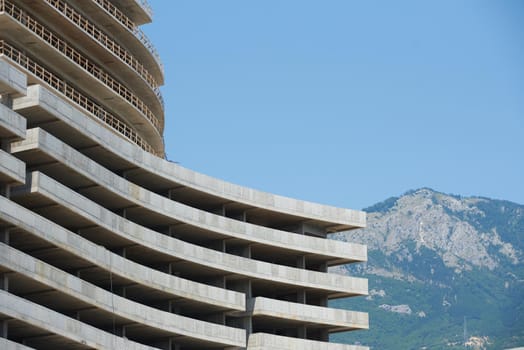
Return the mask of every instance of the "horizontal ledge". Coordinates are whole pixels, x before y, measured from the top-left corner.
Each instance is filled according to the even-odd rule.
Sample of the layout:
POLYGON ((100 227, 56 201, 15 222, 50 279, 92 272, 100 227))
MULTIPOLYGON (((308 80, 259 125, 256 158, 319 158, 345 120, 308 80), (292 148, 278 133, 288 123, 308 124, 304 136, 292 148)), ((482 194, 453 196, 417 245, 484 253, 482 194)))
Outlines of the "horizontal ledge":
POLYGON ((56 334, 88 347, 99 349, 154 350, 156 348, 151 347, 111 334, 49 309, 4 291, 0 289, 0 303, 1 313, 29 324, 33 326, 56 334))
POLYGON ((33 150, 40 151, 59 162, 64 166, 81 175, 100 186, 106 191, 145 210, 167 218, 182 222, 204 231, 212 232, 218 235, 239 239, 272 247, 276 247, 301 253, 325 256, 335 260, 343 258, 352 261, 366 260, 366 248, 362 245, 302 235, 265 227, 232 219, 195 208, 175 201, 148 190, 121 177, 110 171, 42 129, 36 128, 28 130, 26 139, 22 141, 11 144, 13 153, 20 153, 33 150))
POLYGON ((81 112, 76 113, 64 112, 65 105, 60 98, 42 87, 31 87, 46 93, 34 93, 32 100, 33 105, 39 105, 47 111, 66 123, 80 133, 89 138, 113 154, 151 174, 173 183, 173 186, 182 185, 208 195, 222 198, 248 206, 310 220, 327 223, 331 226, 343 229, 366 227, 366 214, 361 211, 339 208, 290 198, 256 190, 227 182, 196 172, 141 150, 137 147, 110 136, 107 130, 84 117, 81 112))
POLYGON ((14 185, 25 184, 26 172, 25 163, 14 157, 10 154, 0 149, 0 182, 10 183, 14 185))
POLYGON ((0 138, 8 138, 14 140, 22 139, 25 138, 26 132, 26 119, 6 106, 0 102, 0 138))
POLYGON ((182 316, 150 307, 114 294, 52 266, 5 244, 0 242, 0 264, 29 278, 37 281, 47 286, 106 312, 115 314, 123 318, 142 325, 169 333, 173 336, 180 335, 195 339, 199 339, 216 344, 220 344, 232 346, 245 346, 245 330, 225 326, 182 316))
MULTIPOLYGON (((119 237, 123 238, 148 249, 202 266, 255 279, 259 279, 267 281, 302 285, 300 284, 314 279, 307 274, 316 275, 320 272, 305 270, 302 277, 298 282, 290 278, 288 282, 271 273, 276 269, 285 269, 289 276, 293 276, 296 269, 234 255, 195 245, 166 235, 139 225, 112 212, 77 193, 41 172, 36 171, 31 173, 25 187, 13 190, 12 199, 29 191, 39 194, 119 237)), ((318 285, 316 289, 324 289, 325 285, 318 285)), ((242 300, 238 300, 239 305, 243 304, 242 300)), ((309 287, 314 288, 312 283, 309 287)))
POLYGON ((253 317, 259 316, 263 316, 313 324, 325 326, 329 329, 340 331, 344 331, 369 328, 369 319, 367 313, 331 308, 272 299, 264 297, 258 297, 247 300, 246 310, 251 313, 253 317))
POLYGON ((287 350, 291 349, 312 350, 369 350, 369 347, 354 345, 339 344, 303 339, 282 336, 263 333, 254 333, 249 336, 247 350, 265 350, 269 349, 274 350, 287 350))
POLYGON ((161 272, 126 259, 60 226, 5 198, 0 195, 0 218, 21 229, 35 235, 44 240, 88 261, 94 265, 142 285, 166 293, 192 300, 213 305, 222 305, 227 308, 244 310, 244 306, 241 293, 199 283, 161 272))
POLYGON ((3 93, 18 95, 25 95, 27 87, 27 79, 25 74, 21 71, 9 64, 4 57, 0 54, 0 94, 5 94, 3 93))

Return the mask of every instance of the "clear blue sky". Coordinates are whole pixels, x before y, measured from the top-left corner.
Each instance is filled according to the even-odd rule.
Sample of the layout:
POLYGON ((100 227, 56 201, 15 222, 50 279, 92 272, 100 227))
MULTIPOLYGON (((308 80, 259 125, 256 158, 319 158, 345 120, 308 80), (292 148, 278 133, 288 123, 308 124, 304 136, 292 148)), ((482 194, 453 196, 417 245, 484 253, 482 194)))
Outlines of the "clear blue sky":
POLYGON ((524 1, 443 0, 432 1, 265 0, 151 0, 155 14, 153 23, 143 27, 158 49, 165 65, 166 81, 163 92, 166 103, 166 148, 168 158, 194 170, 236 183, 266 191, 332 205, 359 209, 414 188, 429 187, 448 193, 485 196, 524 203, 524 1))

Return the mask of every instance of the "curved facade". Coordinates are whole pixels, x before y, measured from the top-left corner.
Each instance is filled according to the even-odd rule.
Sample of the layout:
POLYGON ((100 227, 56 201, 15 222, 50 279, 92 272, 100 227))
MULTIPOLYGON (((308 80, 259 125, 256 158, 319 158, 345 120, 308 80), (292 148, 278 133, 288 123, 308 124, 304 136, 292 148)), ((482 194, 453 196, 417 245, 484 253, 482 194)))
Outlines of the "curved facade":
POLYGON ((329 273, 329 266, 366 261, 366 246, 327 239, 330 233, 364 227, 366 218, 363 212, 320 205, 253 190, 197 173, 164 159, 163 127, 164 123, 163 99, 158 86, 163 85, 163 66, 154 47, 138 26, 151 21, 152 11, 145 0, 0 0, 0 347, 7 349, 301 349, 364 350, 363 346, 328 343, 329 333, 369 328, 367 313, 328 308, 329 299, 367 294, 367 280, 329 273))

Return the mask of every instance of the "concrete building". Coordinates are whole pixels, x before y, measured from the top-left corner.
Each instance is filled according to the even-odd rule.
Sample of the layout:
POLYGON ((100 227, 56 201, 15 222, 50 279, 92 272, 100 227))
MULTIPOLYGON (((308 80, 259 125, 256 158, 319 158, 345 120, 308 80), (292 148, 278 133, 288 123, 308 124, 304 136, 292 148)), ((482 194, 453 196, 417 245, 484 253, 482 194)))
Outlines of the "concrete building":
POLYGON ((329 266, 366 261, 366 246, 326 239, 330 233, 366 226, 364 212, 336 208, 278 196, 238 186, 187 169, 164 159, 163 127, 164 123, 163 101, 158 87, 163 84, 163 68, 156 51, 138 26, 151 21, 152 12, 144 0, 0 0, 0 349, 295 349, 362 350, 366 347, 326 343, 330 333, 368 328, 367 313, 328 308, 329 299, 367 294, 367 280, 328 273, 329 266))

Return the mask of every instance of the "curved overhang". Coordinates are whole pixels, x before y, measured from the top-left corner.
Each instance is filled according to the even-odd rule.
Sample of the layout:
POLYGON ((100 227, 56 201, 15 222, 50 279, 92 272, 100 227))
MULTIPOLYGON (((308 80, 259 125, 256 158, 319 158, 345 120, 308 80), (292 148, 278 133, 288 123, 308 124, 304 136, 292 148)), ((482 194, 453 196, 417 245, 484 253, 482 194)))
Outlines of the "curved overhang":
POLYGON ((111 34, 115 38, 131 51, 133 55, 151 74, 158 85, 164 85, 164 68, 159 55, 154 45, 144 32, 138 26, 138 25, 129 18, 109 0, 95 0, 91 1, 79 0, 71 0, 77 8, 90 14, 91 18, 106 27, 111 34), (114 25, 116 23, 120 25, 114 25))
MULTIPOLYGON (((12 153, 35 168, 40 164, 55 164, 55 169, 44 170, 72 188, 78 187, 85 188, 84 194, 112 209, 127 208, 126 214, 144 225, 159 226, 187 225, 177 233, 187 238, 193 236, 200 236, 207 239, 234 238, 278 248, 293 250, 308 254, 332 256, 336 259, 349 256, 342 251, 350 247, 342 242, 333 243, 320 238, 297 235, 297 234, 259 226, 210 213, 176 202, 145 189, 111 172, 41 129, 28 130, 26 139, 11 144, 12 153), (82 182, 68 183, 72 177, 72 171, 83 178, 82 182), (329 248, 337 247, 337 244, 341 246, 336 252, 329 252, 329 248), (338 257, 337 252, 343 254, 338 257)), ((353 257, 353 261, 365 260, 365 246, 354 245, 356 253, 353 257)))
MULTIPOLYGON (((245 330, 203 321, 161 310, 127 299, 76 277, 7 245, 0 242, 0 265, 18 274, 23 275, 26 279, 37 282, 58 292, 57 299, 62 299, 60 295, 73 298, 72 304, 80 302, 79 309, 85 309, 92 306, 99 311, 101 317, 108 319, 113 316, 121 318, 123 322, 134 323, 135 333, 147 334, 149 332, 161 333, 166 337, 174 336, 187 338, 186 342, 197 341, 209 342, 211 346, 221 345, 226 346, 245 346, 245 330)), ((24 290, 24 294, 36 292, 41 288, 36 287, 31 290, 24 290)), ((33 293, 33 300, 39 294, 33 293)))
POLYGON ((90 149, 83 152, 92 158, 96 159, 109 168, 114 167, 126 172, 126 176, 132 181, 143 185, 147 183, 147 187, 160 193, 160 189, 148 187, 154 185, 164 188, 186 188, 192 190, 196 198, 200 198, 204 201, 222 203, 237 203, 252 211, 258 210, 265 216, 283 216, 296 222, 308 222, 321 227, 330 232, 366 227, 366 216, 364 212, 327 206, 271 194, 236 185, 184 168, 177 164, 165 160, 143 151, 133 145, 114 138, 108 137, 108 130, 89 123, 81 113, 65 113, 56 108, 60 98, 50 93, 42 94, 37 93, 44 88, 32 85, 28 90, 35 90, 34 97, 21 99, 14 102, 14 108, 24 115, 24 110, 38 107, 47 113, 64 122, 61 126, 62 130, 57 126, 54 130, 60 137, 73 143, 80 142, 91 145, 90 149))
MULTIPOLYGON (((236 292, 192 281, 168 274, 134 262, 110 251, 46 219, 19 205, 0 196, 0 221, 6 223, 8 227, 15 227, 43 241, 53 244, 71 256, 76 256, 77 262, 71 259, 60 262, 69 264, 71 269, 75 266, 96 266, 105 271, 110 272, 124 280, 133 282, 142 286, 150 292, 160 293, 166 298, 180 297, 185 299, 189 302, 194 301, 200 303, 208 304, 211 309, 216 309, 214 305, 227 310, 241 310, 245 308, 243 294, 236 292)), ((14 245, 18 245, 17 239, 13 239, 14 245)))
POLYGON ((321 290, 340 296, 367 295, 367 285, 363 285, 361 279, 328 274, 269 263, 226 253, 195 245, 140 226, 111 212, 62 185, 58 182, 39 172, 32 172, 25 189, 14 189, 12 195, 13 200, 25 206, 32 204, 39 214, 65 226, 75 222, 84 222, 91 229, 83 231, 83 236, 92 238, 96 243, 107 247, 132 246, 134 260, 141 261, 152 259, 152 253, 155 257, 155 264, 162 266, 172 261, 183 260, 184 264, 176 264, 178 271, 184 275, 228 276, 236 279, 243 277, 263 281, 267 284, 307 285, 310 289, 321 290), (41 195, 43 199, 37 199, 33 194, 41 195), (101 230, 93 228, 93 225, 100 226, 101 230))

